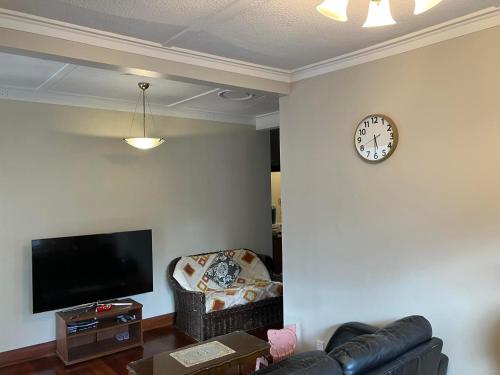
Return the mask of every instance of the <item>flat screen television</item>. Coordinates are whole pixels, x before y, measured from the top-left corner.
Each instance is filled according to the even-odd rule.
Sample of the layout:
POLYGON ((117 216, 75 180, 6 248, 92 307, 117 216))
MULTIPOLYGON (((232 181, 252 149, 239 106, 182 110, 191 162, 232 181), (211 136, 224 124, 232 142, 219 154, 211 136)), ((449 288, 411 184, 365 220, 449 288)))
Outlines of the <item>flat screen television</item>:
POLYGON ((153 291, 152 250, 152 230, 140 230, 125 232, 32 240, 32 249, 33 313, 48 311, 102 301, 149 292, 153 291))

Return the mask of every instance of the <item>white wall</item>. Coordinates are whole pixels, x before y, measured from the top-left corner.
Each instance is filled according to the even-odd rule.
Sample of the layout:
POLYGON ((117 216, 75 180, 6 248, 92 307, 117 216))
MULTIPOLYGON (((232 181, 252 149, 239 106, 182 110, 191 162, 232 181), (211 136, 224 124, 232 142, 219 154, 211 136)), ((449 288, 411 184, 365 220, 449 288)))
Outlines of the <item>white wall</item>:
POLYGON ((177 256, 214 249, 246 247, 266 253, 271 253, 270 172, 269 139, 268 133, 256 132, 254 127, 173 118, 155 117, 157 133, 167 137, 167 142, 157 149, 145 152, 137 151, 119 140, 125 135, 130 135, 131 114, 126 113, 2 100, 0 105, 0 294, 3 300, 0 324, 0 352, 16 348, 53 340, 55 335, 53 312, 31 315, 31 239, 149 228, 153 229, 154 273, 154 292, 136 297, 145 305, 145 317, 174 312, 173 298, 166 281, 166 269, 169 262, 177 256))
POLYGON ((349 320, 381 324, 412 314, 422 314, 432 322, 435 335, 444 339, 446 352, 451 357, 450 374, 496 374, 500 371, 500 29, 498 27, 414 51, 296 83, 291 95, 280 102, 281 130, 285 306, 286 323, 299 322, 304 347, 312 347, 316 338, 327 339, 336 326, 349 320), (366 164, 356 155, 353 145, 354 130, 360 120, 370 113, 385 113, 395 120, 399 129, 400 143, 393 157, 379 165, 366 164))

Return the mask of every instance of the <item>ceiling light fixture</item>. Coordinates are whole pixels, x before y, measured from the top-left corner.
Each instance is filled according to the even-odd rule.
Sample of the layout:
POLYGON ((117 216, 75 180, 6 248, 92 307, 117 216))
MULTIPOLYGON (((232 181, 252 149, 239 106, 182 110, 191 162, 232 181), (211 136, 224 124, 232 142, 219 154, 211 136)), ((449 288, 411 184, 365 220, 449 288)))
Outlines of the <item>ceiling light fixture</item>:
POLYGON ((415 0, 415 9, 414 14, 417 15, 425 12, 437 5, 443 0, 415 0))
MULTIPOLYGON (((396 23, 392 16, 390 6, 390 0, 370 0, 369 7, 368 16, 363 26, 364 28, 391 25, 396 23)), ((350 0, 325 0, 315 8, 323 15, 338 21, 344 22, 348 20, 347 12, 348 2, 350 0)), ((425 12, 432 8, 441 2, 443 0, 415 0, 415 9, 414 14, 417 15, 425 12)))
POLYGON ((348 0, 325 0, 320 4, 316 8, 319 12, 325 16, 333 19, 339 21, 344 22, 348 20, 347 14, 347 10, 348 0))
MULTIPOLYGON (((146 101, 145 92, 150 86, 150 84, 146 82, 141 82, 137 84, 142 91, 143 111, 143 137, 134 137, 124 138, 123 141, 132 146, 138 149, 144 150, 148 150, 156 147, 160 145, 165 142, 165 139, 161 138, 146 137, 146 101)), ((135 111, 134 116, 135 118, 135 111)))
POLYGON ((390 6, 389 0, 371 0, 369 6, 369 10, 367 18, 363 26, 364 28, 371 27, 378 27, 383 26, 392 25, 396 23, 392 16, 390 6))

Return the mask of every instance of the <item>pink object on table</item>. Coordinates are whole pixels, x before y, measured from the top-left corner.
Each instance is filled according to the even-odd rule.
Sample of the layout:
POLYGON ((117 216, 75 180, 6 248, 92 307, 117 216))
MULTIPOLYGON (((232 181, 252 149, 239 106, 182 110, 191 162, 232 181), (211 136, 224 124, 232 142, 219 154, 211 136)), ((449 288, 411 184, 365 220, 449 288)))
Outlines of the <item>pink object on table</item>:
POLYGON ((271 346, 270 352, 273 358, 273 362, 278 362, 293 355, 295 351, 297 342, 296 329, 296 325, 294 324, 279 330, 268 330, 268 339, 271 346))
MULTIPOLYGON (((273 363, 281 361, 293 355, 295 351, 297 342, 296 329, 296 324, 277 330, 272 329, 267 332, 269 342, 271 346, 270 353, 273 358, 273 363)), ((257 370, 268 365, 267 360, 263 357, 257 359, 256 370, 257 370)))

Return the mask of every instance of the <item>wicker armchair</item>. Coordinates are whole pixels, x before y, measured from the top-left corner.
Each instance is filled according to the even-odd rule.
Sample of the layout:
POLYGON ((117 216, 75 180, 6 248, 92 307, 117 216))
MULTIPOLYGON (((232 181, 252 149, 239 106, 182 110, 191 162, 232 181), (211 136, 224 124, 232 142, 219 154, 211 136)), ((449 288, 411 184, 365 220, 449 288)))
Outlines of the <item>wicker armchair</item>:
MULTIPOLYGON (((245 331, 268 326, 283 326, 283 297, 276 297, 207 313, 206 312, 204 293, 189 291, 183 288, 173 277, 175 267, 180 258, 175 258, 168 267, 168 278, 174 292, 176 315, 175 327, 199 341, 203 341, 213 337, 230 333, 239 330, 245 331)), ((273 261, 269 256, 257 254, 267 267, 273 281, 281 281, 281 275, 273 274, 273 261)))

